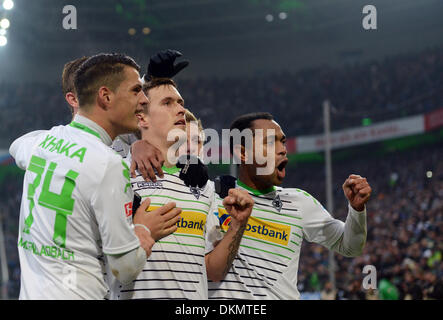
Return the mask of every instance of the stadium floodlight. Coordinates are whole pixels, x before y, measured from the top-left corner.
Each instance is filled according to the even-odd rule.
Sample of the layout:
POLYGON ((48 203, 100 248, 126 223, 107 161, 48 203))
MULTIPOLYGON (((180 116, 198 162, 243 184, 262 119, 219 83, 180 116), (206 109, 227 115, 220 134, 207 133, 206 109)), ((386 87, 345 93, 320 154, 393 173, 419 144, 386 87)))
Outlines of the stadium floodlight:
POLYGON ((274 18, 272 14, 269 14, 265 16, 266 21, 271 22, 275 19, 274 18))
POLYGON ((6 10, 11 10, 14 6, 14 2, 11 0, 4 0, 3 3, 3 8, 6 10))
POLYGON ((4 29, 8 29, 10 25, 10 23, 8 19, 6 18, 5 18, 1 20, 0 23, 0 28, 4 29))
POLYGON ((7 33, 5 29, 0 28, 0 36, 5 36, 6 34, 7 33))
POLYGON ((427 178, 430 178, 428 179, 432 178, 433 174, 432 171, 427 171, 426 174, 427 178))
POLYGON ((279 17, 281 20, 285 20, 287 17, 288 16, 286 12, 281 12, 279 13, 279 17))
POLYGON ((1 47, 6 45, 7 43, 7 38, 4 36, 0 36, 0 45, 1 47))

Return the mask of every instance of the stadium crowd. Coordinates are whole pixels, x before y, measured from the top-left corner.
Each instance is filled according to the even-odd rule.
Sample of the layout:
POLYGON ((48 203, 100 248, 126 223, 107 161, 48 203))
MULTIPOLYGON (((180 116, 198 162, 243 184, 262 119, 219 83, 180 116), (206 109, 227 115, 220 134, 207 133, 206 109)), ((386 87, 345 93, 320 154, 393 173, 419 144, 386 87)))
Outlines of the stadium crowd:
MULTIPOLYGON (((368 206, 368 239, 363 255, 353 259, 335 255, 337 265, 335 274, 337 290, 333 291, 328 278, 328 251, 320 246, 304 242, 299 268, 299 291, 304 292, 315 292, 324 299, 443 299, 443 162, 443 145, 440 143, 379 156, 372 152, 334 162, 334 216, 344 220, 347 210, 341 186, 350 173, 357 173, 367 178, 374 192, 368 206), (374 265, 377 271, 377 291, 362 289, 364 265, 374 265), (433 173, 429 179, 426 175, 428 171, 433 173)), ((398 56, 383 60, 339 69, 327 67, 305 70, 293 74, 283 73, 265 77, 221 79, 197 79, 178 82, 188 107, 201 118, 205 128, 223 129, 238 114, 255 111, 271 111, 288 136, 322 132, 321 103, 327 97, 334 106, 332 130, 359 125, 362 118, 367 116, 377 121, 430 111, 443 105, 443 49, 430 49, 419 54, 398 56)), ((71 116, 61 93, 60 85, 29 84, 17 85, 2 83, 0 87, 0 136, 3 149, 22 133, 69 122, 71 116)), ((20 271, 17 248, 18 219, 23 179, 14 175, 0 180, 0 217, 3 222, 10 275, 9 298, 18 298, 20 271)), ((304 189, 326 205, 324 196, 325 182, 323 165, 302 163, 288 167, 284 186, 304 189)))
MULTIPOLYGON (((341 161, 333 165, 334 210, 332 215, 344 221, 346 217, 347 205, 341 186, 350 173, 357 173, 367 178, 373 189, 373 193, 367 207, 368 232, 367 241, 363 254, 359 257, 352 259, 335 254, 337 291, 331 292, 328 270, 328 251, 320 246, 304 242, 300 259, 299 280, 299 291, 324 291, 324 297, 334 297, 338 299, 373 299, 377 297, 381 299, 419 299, 434 298, 443 299, 443 172, 443 143, 439 144, 419 147, 415 149, 378 156, 370 156, 375 147, 371 146, 367 152, 356 157, 341 161), (372 265, 376 268, 378 288, 375 292, 362 288, 363 279, 366 274, 362 273, 365 265, 372 265)), ((323 165, 304 165, 291 169, 285 182, 286 187, 295 186, 309 192, 326 206, 325 195, 325 185, 317 181, 325 181, 323 165)))
MULTIPOLYGON (((359 126, 363 118, 370 117, 374 122, 427 112, 443 105, 443 48, 433 48, 420 53, 396 56, 379 61, 368 62, 340 68, 324 66, 303 70, 295 73, 285 72, 266 76, 229 78, 219 79, 215 77, 196 79, 177 80, 179 87, 188 107, 201 118, 205 128, 220 130, 227 127, 235 116, 254 111, 270 111, 275 115, 282 115, 280 122, 285 129, 288 136, 304 135, 323 132, 322 118, 318 116, 322 111, 322 102, 328 98, 333 106, 331 126, 333 130, 359 126)), ((58 81, 54 85, 44 84, 22 84, 18 85, 5 82, 0 84, 0 136, 7 141, 0 140, 0 148, 5 148, 15 137, 32 130, 46 128, 69 121, 71 116, 61 93, 61 86, 58 81)))

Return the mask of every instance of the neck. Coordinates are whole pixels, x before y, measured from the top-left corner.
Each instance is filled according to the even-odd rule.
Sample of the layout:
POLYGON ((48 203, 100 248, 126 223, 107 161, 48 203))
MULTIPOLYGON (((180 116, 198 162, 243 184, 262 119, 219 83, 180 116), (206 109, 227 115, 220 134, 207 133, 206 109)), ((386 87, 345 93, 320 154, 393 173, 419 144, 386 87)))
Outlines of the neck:
POLYGON ((263 181, 261 181, 257 179, 257 175, 253 174, 250 174, 249 170, 250 171, 255 171, 256 169, 255 167, 243 165, 240 165, 238 179, 240 181, 245 185, 252 189, 260 191, 264 190, 268 190, 274 187, 272 183, 269 182, 269 179, 263 179, 263 181))
POLYGON ((164 165, 166 167, 172 167, 176 165, 176 163, 172 163, 168 160, 168 156, 167 155, 169 146, 165 143, 165 141, 161 139, 157 139, 155 136, 151 135, 146 131, 142 130, 142 139, 146 141, 151 145, 157 148, 161 153, 163 157, 164 160, 165 158, 164 165))
POLYGON ((99 108, 94 107, 90 107, 86 112, 84 109, 79 109, 78 114, 82 116, 87 118, 96 123, 105 130, 108 135, 110 136, 111 140, 114 140, 118 135, 124 133, 122 132, 118 132, 118 131, 103 115, 96 111, 99 108))

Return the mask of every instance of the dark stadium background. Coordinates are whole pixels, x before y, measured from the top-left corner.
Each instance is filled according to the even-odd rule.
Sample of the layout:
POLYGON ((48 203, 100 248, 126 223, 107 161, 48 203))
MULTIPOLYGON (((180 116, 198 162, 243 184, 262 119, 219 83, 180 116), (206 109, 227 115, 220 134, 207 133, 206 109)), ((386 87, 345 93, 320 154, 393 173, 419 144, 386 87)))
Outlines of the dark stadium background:
MULTIPOLYGON (((192 64, 176 78, 187 106, 203 121, 204 128, 226 129, 234 117, 243 113, 257 111, 270 111, 290 138, 323 134, 322 102, 327 99, 332 103, 331 131, 358 127, 362 128, 421 114, 430 125, 420 132, 332 150, 334 216, 344 220, 346 215, 346 202, 340 186, 351 172, 366 176, 374 191, 368 206, 368 240, 362 257, 351 259, 335 255, 337 266, 335 273, 337 292, 331 295, 328 270, 328 251, 317 245, 303 243, 298 284, 303 299, 319 299, 327 296, 338 299, 443 299, 443 111, 443 2, 439 0, 373 0, 369 1, 351 0, 104 0, 75 1, 53 0, 15 0, 13 9, 7 12, 0 6, 0 19, 7 17, 11 23, 6 33, 8 44, 0 48, 0 214, 5 242, 9 281, 3 283, 2 298, 17 299, 19 290, 20 272, 17 250, 17 233, 23 174, 8 156, 7 150, 11 142, 23 133, 70 122, 70 113, 61 93, 61 73, 64 63, 77 57, 103 52, 122 52, 133 56, 145 69, 150 55, 166 48, 179 49, 192 64), (375 265, 377 272, 378 289, 374 291, 362 289, 364 265, 375 265), (377 7, 377 30, 364 30, 362 9, 367 3, 377 7), (77 10, 77 30, 65 30, 62 26, 64 5, 74 5, 77 10), (129 34, 130 27, 136 31, 134 35, 129 34)), ((305 189, 326 206, 324 156, 322 151, 300 153, 291 145, 290 161, 284 186, 305 189)), ((229 166, 210 165, 211 176, 229 171, 229 166)))

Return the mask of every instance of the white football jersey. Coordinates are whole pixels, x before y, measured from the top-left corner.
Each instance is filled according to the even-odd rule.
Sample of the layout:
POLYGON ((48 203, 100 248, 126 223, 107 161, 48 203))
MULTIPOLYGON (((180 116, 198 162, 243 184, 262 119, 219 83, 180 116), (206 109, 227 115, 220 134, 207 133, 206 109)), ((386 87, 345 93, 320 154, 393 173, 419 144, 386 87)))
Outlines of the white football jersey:
POLYGON ((125 134, 117 137, 113 142, 111 147, 116 152, 125 159, 129 153, 130 151, 131 146, 136 140, 137 142, 137 137, 133 134, 125 134))
POLYGON ((21 268, 21 282, 20 299, 103 299, 108 289, 103 276, 104 267, 102 262, 104 254, 113 255, 122 254, 137 248, 140 244, 133 231, 131 211, 133 195, 129 180, 129 170, 121 157, 109 147, 111 140, 105 131, 91 120, 77 115, 71 124, 64 126, 56 126, 49 130, 33 132, 19 138, 11 145, 10 152, 19 167, 26 169, 20 213, 18 248, 21 268))
MULTIPOLYGON (((255 203, 241 242, 237 255, 225 279, 220 282, 208 281, 209 299, 299 299, 300 294, 297 288, 297 277, 301 245, 303 240, 321 244, 328 248, 333 248, 339 251, 345 251, 342 246, 337 246, 346 231, 352 235, 346 239, 354 240, 353 247, 361 248, 365 243, 360 241, 366 238, 366 213, 357 212, 350 207, 346 227, 344 222, 333 218, 316 199, 303 190, 275 187, 261 192, 250 188, 238 181, 237 187, 245 189, 251 194, 255 203)), ((222 199, 217 196, 216 200, 219 211, 214 213, 218 216, 222 233, 228 230, 231 218, 222 205, 222 199)), ((209 251, 214 248, 210 242, 207 246, 209 251)))
MULTIPOLYGON (((206 268, 204 257, 207 231, 218 226, 218 218, 213 214, 214 192, 213 183, 208 183, 202 188, 188 188, 179 177, 179 168, 175 167, 169 168, 163 167, 164 179, 157 177, 157 182, 146 182, 140 174, 131 180, 133 190, 142 197, 142 201, 149 197, 151 202, 148 212, 164 205, 169 202, 175 202, 178 207, 182 208, 181 220, 177 223, 178 227, 177 231, 170 235, 161 239, 154 244, 151 255, 147 260, 143 270, 131 285, 122 285, 115 281, 113 285, 112 299, 208 299, 206 268)), ((126 160, 130 162, 130 155, 126 160)))

